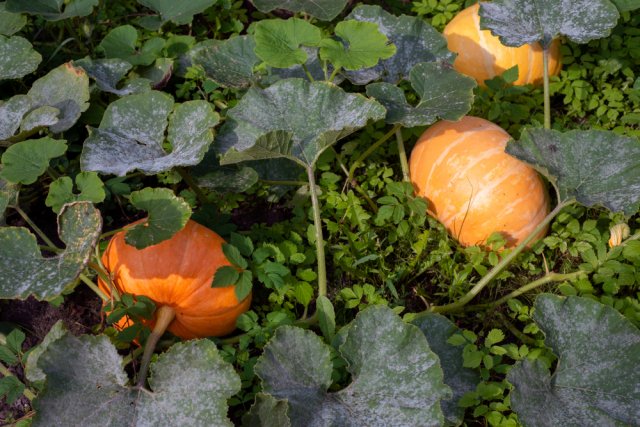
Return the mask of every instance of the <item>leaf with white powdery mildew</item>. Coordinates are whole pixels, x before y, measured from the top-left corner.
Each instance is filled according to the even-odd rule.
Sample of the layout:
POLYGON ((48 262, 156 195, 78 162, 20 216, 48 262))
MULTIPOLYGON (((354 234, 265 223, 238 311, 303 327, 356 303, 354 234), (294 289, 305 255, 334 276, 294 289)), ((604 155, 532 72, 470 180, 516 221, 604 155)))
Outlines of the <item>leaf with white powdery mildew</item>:
POLYGON ((347 93, 340 88, 326 82, 316 82, 310 83, 301 79, 284 79, 265 89, 250 88, 234 108, 230 109, 227 115, 227 120, 218 134, 216 147, 223 155, 221 163, 225 164, 248 160, 257 160, 284 157, 304 166, 312 166, 323 151, 340 139, 365 126, 368 120, 378 120, 384 117, 385 111, 384 107, 375 101, 358 94, 347 93))
POLYGON ((37 359, 37 367, 46 377, 46 386, 34 401, 36 412, 33 427, 57 425, 108 426, 131 426, 140 427, 166 425, 176 425, 190 426, 200 425, 233 426, 227 415, 227 399, 240 390, 240 380, 233 367, 222 359, 214 343, 208 340, 196 340, 176 344, 163 354, 151 366, 150 391, 137 390, 127 385, 128 378, 122 366, 122 358, 106 336, 88 336, 76 337, 68 333, 54 340, 37 359))
POLYGON ((329 347, 313 332, 290 326, 281 326, 265 348, 255 367, 256 374, 263 380, 263 391, 274 398, 288 401, 290 421, 293 426, 365 425, 372 426, 406 425, 439 426, 444 422, 439 402, 451 393, 449 388, 443 384, 443 374, 437 357, 430 349, 424 336, 417 327, 405 323, 387 307, 373 306, 362 311, 348 327, 339 351, 348 364, 348 369, 352 376, 352 383, 343 390, 333 393, 326 392, 331 383, 332 364, 329 347))
POLYGON ((123 87, 118 90, 117 84, 134 67, 128 62, 119 58, 90 59, 89 57, 74 61, 74 65, 83 68, 90 77, 95 80, 97 86, 100 90, 116 94, 122 96, 134 93, 143 92, 151 89, 151 83, 148 79, 140 78, 133 79, 125 83, 123 87))
POLYGON ((535 300, 533 318, 545 335, 545 342, 558 357, 558 365, 552 374, 541 362, 527 360, 517 363, 506 377, 515 387, 510 396, 512 407, 525 426, 623 426, 636 425, 640 417, 640 372, 637 368, 640 364, 640 331, 627 319, 614 309, 591 299, 576 297, 565 298, 549 294, 542 294, 535 300))
POLYGON ((636 212, 640 205, 640 143, 637 139, 621 136, 613 132, 597 130, 574 130, 563 133, 554 130, 536 129, 524 129, 519 142, 509 141, 506 152, 530 164, 546 177, 556 187, 561 201, 573 198, 587 207, 601 205, 615 212, 622 211, 630 215, 636 212))
POLYGON ((6 10, 6 6, 5 2, 0 2, 0 35, 5 35, 9 36, 19 31, 25 26, 27 22, 27 18, 23 15, 18 13, 13 13, 6 10))
POLYGON ((41 55, 35 50, 29 41, 19 36, 7 37, 0 35, 0 81, 4 79, 15 79, 20 78, 35 71, 42 59, 41 55))
POLYGON ((101 215, 90 202, 78 202, 65 206, 58 217, 59 238, 67 245, 63 253, 49 258, 42 257, 36 237, 25 228, 19 227, 0 227, 0 298, 25 299, 32 294, 38 299, 52 299, 59 295, 71 285, 85 268, 88 262, 101 231, 101 215))
POLYGON ((465 76, 452 69, 446 64, 432 62, 417 64, 410 73, 410 80, 413 88, 421 99, 415 107, 409 104, 402 89, 392 84, 381 82, 367 85, 367 94, 380 102, 387 110, 386 123, 399 123, 406 127, 430 125, 438 119, 457 121, 470 110, 474 99, 473 90, 476 85, 475 80, 465 76))
POLYGON ((576 43, 586 43, 590 41, 608 36, 619 19, 619 13, 615 5, 608 0, 495 0, 491 2, 481 2, 480 7, 480 25, 482 29, 489 29, 493 34, 498 36, 503 44, 515 47, 540 42, 543 46, 549 46, 553 39, 563 35, 576 43))
POLYGON ((261 61, 254 52, 255 44, 253 37, 248 35, 235 37, 225 40, 208 40, 198 44, 190 50, 189 56, 194 65, 202 66, 207 76, 222 86, 232 88, 243 88, 249 86, 257 80, 252 68, 261 61))
POLYGON ((379 78, 388 83, 397 83, 404 79, 408 79, 410 72, 415 65, 421 62, 443 61, 453 63, 454 56, 447 48, 446 38, 422 19, 416 17, 404 15, 397 17, 387 12, 379 6, 367 5, 359 5, 346 18, 377 24, 380 32, 386 36, 392 44, 396 46, 396 53, 388 59, 384 59, 374 67, 345 73, 348 79, 355 84, 366 84, 379 78))
POLYGON ((168 188, 147 188, 131 193, 130 202, 135 207, 148 212, 148 216, 145 221, 129 229, 125 236, 126 243, 140 249, 159 243, 170 238, 184 227, 191 215, 191 209, 184 199, 178 197, 168 188))
POLYGON ((141 4, 155 11, 159 14, 163 24, 171 20, 178 25, 186 25, 192 22, 194 15, 204 12, 208 8, 215 4, 218 0, 193 0, 187 1, 165 0, 136 0, 141 4))
POLYGON ((99 127, 91 130, 89 138, 85 141, 80 161, 83 170, 123 176, 136 169, 150 175, 169 170, 176 166, 187 166, 199 164, 213 139, 213 127, 218 123, 218 116, 207 101, 189 101, 175 106, 172 96, 161 92, 151 91, 145 93, 127 96, 113 102, 108 106, 99 127), (168 121, 167 141, 171 143, 172 151, 168 153, 162 148, 168 121))

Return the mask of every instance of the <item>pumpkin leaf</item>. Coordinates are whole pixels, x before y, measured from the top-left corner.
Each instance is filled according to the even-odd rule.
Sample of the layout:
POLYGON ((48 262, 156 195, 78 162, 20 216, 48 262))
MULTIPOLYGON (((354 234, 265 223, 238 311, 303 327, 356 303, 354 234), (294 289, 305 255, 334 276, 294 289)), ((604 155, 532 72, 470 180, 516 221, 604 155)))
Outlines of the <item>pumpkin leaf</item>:
POLYGON ((91 59, 89 57, 74 61, 74 65, 83 68, 89 77, 95 80, 97 86, 100 90, 122 96, 134 93, 146 91, 150 89, 150 83, 147 79, 139 78, 126 83, 121 89, 117 88, 118 82, 127 75, 132 68, 131 64, 123 59, 117 58, 91 59))
POLYGON ((65 131, 74 125, 82 112, 86 111, 89 106, 89 82, 86 73, 80 68, 76 68, 70 63, 66 63, 52 70, 47 74, 34 82, 27 95, 17 95, 4 102, 0 102, 0 139, 7 139, 13 136, 16 131, 22 127, 24 131, 41 126, 47 126, 52 132, 57 133, 65 131))
MULTIPOLYGON (((303 66, 298 64, 287 68, 277 68, 269 67, 269 76, 263 77, 262 82, 265 84, 272 84, 279 80, 289 78, 301 78, 309 81, 308 72, 314 80, 327 80, 329 75, 334 71, 333 65, 327 64, 326 68, 327 76, 325 73, 324 65, 318 56, 318 48, 312 47, 303 47, 301 48, 307 53, 307 62, 303 66)), ((333 83, 337 85, 341 83, 344 79, 340 73, 333 78, 333 83)))
POLYGON ((542 362, 525 360, 516 364, 506 377, 515 387, 511 394, 511 403, 519 418, 525 425, 633 425, 640 417, 640 371, 636 368, 640 363, 640 331, 632 323, 613 308, 590 299, 578 297, 561 297, 549 294, 541 294, 535 301, 533 318, 545 334, 545 342, 558 357, 557 367, 552 374, 542 362))
POLYGON ((636 10, 636 9, 640 8, 640 0, 611 0, 616 6, 620 12, 626 12, 636 10))
POLYGON ((288 405, 286 401, 276 399, 270 395, 257 392, 255 402, 247 413, 242 417, 242 426, 249 427, 253 427, 257 426, 264 427, 291 427, 291 423, 288 416, 288 405))
POLYGON ((322 419, 322 425, 361 425, 378 426, 403 425, 440 426, 444 422, 438 401, 449 394, 449 388, 442 383, 443 375, 437 357, 430 349, 424 336, 416 326, 406 324, 389 308, 382 306, 372 306, 360 312, 352 323, 347 326, 346 336, 339 348, 339 352, 346 361, 353 380, 344 390, 329 394, 327 390, 331 383, 332 365, 330 348, 313 332, 290 326, 282 326, 277 329, 255 366, 255 372, 262 379, 264 392, 277 399, 288 401, 291 425, 312 425, 322 419))
POLYGON ((421 99, 415 107, 407 102, 404 92, 397 86, 385 82, 367 84, 367 94, 381 103, 387 110, 386 123, 399 123, 406 127, 424 126, 432 124, 439 118, 453 121, 458 120, 470 110, 474 99, 473 89, 476 85, 474 80, 457 72, 445 64, 433 62, 417 64, 410 73, 410 80, 413 88, 421 99))
MULTIPOLYGON (((80 117, 81 113, 87 110, 89 106, 89 80, 83 69, 74 67, 70 61, 54 69, 41 78, 35 81, 27 94, 31 102, 31 109, 47 106, 53 107, 59 110, 57 122, 53 125, 47 125, 52 133, 59 133, 65 131, 72 127, 80 117)), ((32 122, 31 127, 35 126, 32 122)))
POLYGON ((25 299, 32 294, 39 300, 50 300, 59 295, 73 284, 88 262, 101 231, 101 214, 89 203, 83 201, 64 206, 58 217, 58 226, 60 238, 66 245, 64 252, 50 258, 43 258, 38 247, 36 237, 23 227, 0 227, 0 298, 25 299))
POLYGON ((383 118, 386 111, 380 104, 361 95, 347 93, 338 87, 324 82, 308 82, 301 79, 287 79, 279 81, 265 89, 250 88, 236 106, 228 111, 226 120, 217 137, 217 149, 224 154, 220 164, 225 164, 248 160, 257 160, 284 157, 292 160, 306 167, 313 165, 322 152, 337 141, 365 125, 369 119, 377 120, 383 118))
POLYGON ((186 25, 191 23, 194 15, 204 12, 208 8, 215 4, 218 0, 193 0, 186 2, 171 0, 137 0, 139 4, 147 7, 153 10, 160 15, 161 21, 161 25, 167 22, 171 21, 178 25, 186 25))
POLYGON ((257 172, 253 169, 249 167, 244 166, 235 168, 229 167, 224 167, 204 175, 197 180, 199 186, 220 192, 229 193, 236 193, 246 191, 258 182, 259 177, 257 172))
POLYGON ((28 96, 24 95, 17 95, 10 98, 6 101, 0 101, 0 140, 5 140, 11 137, 19 129, 23 116, 28 112, 31 107, 31 102, 28 96))
POLYGON ((454 346, 446 342, 451 336, 459 332, 458 328, 444 316, 434 313, 428 313, 411 322, 418 327, 426 337, 432 351, 438 355, 444 374, 444 383, 452 389, 453 395, 451 399, 442 400, 441 404, 447 424, 452 425, 462 425, 465 409, 457 404, 465 393, 476 389, 476 385, 482 381, 478 371, 464 367, 463 352, 463 346, 454 346))
POLYGON ((334 29, 338 40, 326 38, 321 40, 319 52, 321 58, 331 62, 337 68, 343 68, 347 70, 357 70, 362 68, 375 66, 380 59, 387 59, 394 55, 396 51, 395 45, 389 44, 388 38, 378 30, 378 26, 374 23, 351 20, 339 22, 334 29))
POLYGON ((7 11, 5 2, 0 2, 0 35, 10 36, 21 30, 27 23, 27 19, 25 15, 20 14, 7 11))
POLYGON ((345 73, 346 77, 353 83, 361 85, 380 79, 389 83, 397 83, 404 79, 408 79, 410 72, 417 63, 425 62, 443 61, 453 63, 454 56, 447 48, 446 38, 422 19, 417 17, 402 15, 398 17, 387 12, 379 6, 369 5, 359 5, 346 18, 377 24, 380 32, 385 35, 396 48, 396 54, 382 61, 374 67, 345 73))
POLYGON ((515 47, 540 42, 543 47, 549 47, 553 39, 561 35, 568 37, 572 41, 580 44, 608 36, 619 19, 619 13, 615 5, 608 0, 495 0, 489 3, 481 3, 479 12, 481 29, 490 29, 492 33, 497 36, 504 45, 515 47))
POLYGON ((322 21, 331 21, 343 10, 347 3, 347 0, 316 0, 312 1, 304 0, 251 0, 257 9, 264 13, 268 13, 276 9, 281 9, 290 11, 296 13, 301 12, 312 16, 322 21))
POLYGON ((336 322, 335 319, 335 310, 330 300, 325 295, 320 295, 316 300, 316 309, 318 313, 318 321, 320 329, 327 342, 331 342, 335 335, 336 322))
POLYGON ((55 213, 59 213, 64 204, 79 201, 89 201, 93 203, 99 203, 105 200, 106 194, 104 188, 104 184, 95 172, 81 172, 75 177, 75 181, 79 194, 73 193, 73 182, 71 178, 67 176, 61 177, 52 182, 49 187, 49 192, 45 201, 45 205, 51 207, 55 213))
POLYGON ((31 382, 43 383, 45 381, 46 377, 45 373, 38 367, 38 361, 40 356, 44 353, 51 343, 52 343, 63 337, 66 333, 66 329, 62 320, 58 320, 45 336, 43 340, 28 353, 24 369, 25 377, 31 382))
POLYGON ((19 190, 19 186, 3 179, 1 177, 2 166, 0 164, 0 224, 2 224, 4 219, 4 214, 6 210, 9 206, 13 206, 17 205, 19 190))
POLYGON ((214 343, 208 340, 195 340, 176 344, 158 358, 151 366, 152 373, 149 382, 152 392, 138 390, 127 385, 128 378, 122 366, 122 358, 106 336, 87 336, 77 337, 67 333, 50 344, 37 360, 37 366, 46 376, 46 386, 34 402, 37 413, 32 426, 69 425, 98 426, 111 425, 143 426, 160 425, 202 425, 233 426, 227 415, 227 399, 240 390, 240 380, 232 366, 223 360, 214 343))
POLYGON ((252 36, 238 36, 223 41, 217 40, 209 40, 198 44, 190 50, 189 56, 193 64, 202 66, 207 77, 224 87, 231 88, 245 88, 258 81, 252 69, 261 61, 254 52, 256 44, 252 36))
POLYGON ((5 10, 16 13, 25 13, 42 16, 45 20, 56 21, 74 17, 81 17, 89 15, 98 4, 100 0, 7 0, 5 3, 5 10))
POLYGON ((178 197, 168 188, 147 188, 138 191, 132 192, 130 196, 130 202, 135 207, 148 212, 148 217, 146 221, 129 229, 125 237, 126 243, 140 249, 157 244, 170 238, 184 227, 191 214, 191 208, 183 199, 178 197))
POLYGON ((165 43, 164 39, 157 37, 147 40, 139 49, 137 48, 139 35, 137 30, 132 25, 124 25, 112 29, 102 40, 98 46, 98 51, 103 52, 106 58, 119 58, 128 62, 133 65, 151 65, 160 55, 165 43))
POLYGON ((56 140, 46 137, 41 139, 22 141, 11 146, 2 154, 2 171, 0 171, 0 176, 10 182, 17 184, 32 184, 43 174, 49 165, 50 160, 64 154, 67 149, 66 141, 62 140, 56 140))
POLYGON ((218 116, 207 101, 190 101, 174 106, 173 98, 167 94, 155 91, 150 91, 140 94, 130 95, 119 99, 109 104, 98 129, 91 129, 90 136, 85 142, 80 160, 83 170, 123 176, 136 169, 150 175, 169 170, 176 166, 189 166, 200 162, 213 139, 212 127, 218 122, 218 116), (167 153, 163 145, 168 120, 167 141, 171 145, 172 151, 167 153))
POLYGON ((0 81, 4 79, 17 79, 22 77, 35 71, 42 59, 41 55, 35 50, 29 41, 19 36, 7 37, 0 35, 0 81))
POLYGON ((269 66, 280 68, 286 68, 298 64, 304 64, 307 60, 307 54, 300 46, 316 46, 320 43, 321 37, 321 29, 299 18, 292 18, 287 20, 279 19, 261 20, 255 26, 254 34, 255 46, 255 54, 269 66))
POLYGON ((622 211, 630 215, 636 212, 640 205, 640 175, 637 168, 640 163, 640 144, 637 139, 621 136, 612 132, 597 130, 574 130, 563 133, 554 130, 536 129, 524 129, 520 140, 516 143, 512 141, 507 144, 506 152, 530 164, 546 177, 555 187, 561 201, 574 198, 585 206, 601 205, 615 212, 622 211))

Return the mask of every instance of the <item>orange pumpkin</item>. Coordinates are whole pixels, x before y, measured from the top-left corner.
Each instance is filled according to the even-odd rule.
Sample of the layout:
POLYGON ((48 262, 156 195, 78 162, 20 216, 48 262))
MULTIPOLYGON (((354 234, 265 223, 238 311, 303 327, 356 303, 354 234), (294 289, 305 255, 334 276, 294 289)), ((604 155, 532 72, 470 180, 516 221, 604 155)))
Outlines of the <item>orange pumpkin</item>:
MULTIPOLYGON (((448 49, 457 54, 453 66, 459 72, 475 79, 480 86, 485 86, 484 81, 501 74, 508 69, 518 64, 519 75, 514 85, 541 84, 543 77, 543 50, 539 43, 532 45, 524 45, 516 48, 504 46, 496 36, 492 35, 489 30, 480 30, 479 21, 479 4, 476 3, 460 12, 448 23, 443 32, 447 41, 448 49)), ((559 40, 555 39, 551 45, 549 53, 549 76, 559 74, 561 68, 559 40)))
MULTIPOLYGON (((237 299, 234 286, 218 288, 212 288, 211 283, 218 267, 231 265, 222 252, 223 239, 211 230, 193 221, 189 220, 183 229, 177 233, 173 237, 158 244, 139 250, 125 243, 125 231, 120 232, 114 235, 102 257, 103 266, 110 273, 114 285, 120 293, 128 293, 147 296, 155 302, 159 312, 162 307, 171 308, 176 314, 172 317, 167 330, 184 339, 226 335, 235 329, 236 318, 250 307, 251 294, 241 301, 237 299)), ((98 284, 102 290, 110 294, 109 286, 100 279, 98 284)), ((127 324, 127 318, 120 323, 127 324)))
MULTIPOLYGON (((519 160, 505 153, 504 149, 511 136, 498 126, 481 118, 466 116, 457 122, 441 121, 432 126, 423 133, 412 152, 410 160, 410 176, 417 194, 427 199, 430 213, 445 225, 450 234, 465 246, 482 245, 493 232, 501 232, 507 242, 507 247, 516 246, 530 234, 549 212, 549 201, 545 186, 536 171, 519 160)), ((545 229, 535 239, 545 236, 545 229)))

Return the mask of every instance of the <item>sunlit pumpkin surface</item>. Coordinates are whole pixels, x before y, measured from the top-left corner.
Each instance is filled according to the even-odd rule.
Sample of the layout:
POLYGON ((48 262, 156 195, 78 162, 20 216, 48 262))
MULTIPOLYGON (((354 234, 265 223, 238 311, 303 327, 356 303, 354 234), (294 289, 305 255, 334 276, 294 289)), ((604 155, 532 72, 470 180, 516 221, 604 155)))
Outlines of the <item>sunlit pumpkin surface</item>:
MULTIPOLYGON (((443 34, 447 40, 448 49, 457 54, 454 64, 454 68, 461 73, 476 79, 479 85, 485 86, 484 81, 501 74, 508 69, 518 64, 519 73, 518 78, 513 84, 522 85, 532 83, 541 85, 543 77, 543 49, 537 42, 533 45, 524 45, 516 48, 504 46, 497 37, 492 35, 489 30, 480 30, 479 4, 476 3, 458 13, 444 29, 443 34)), ((559 74, 561 68, 559 40, 555 39, 551 46, 549 53, 549 76, 559 74)))
MULTIPOLYGON (((544 184, 536 171, 517 159, 505 153, 504 149, 510 137, 503 129, 488 121, 476 117, 466 116, 458 122, 441 121, 430 127, 420 138, 412 152, 410 160, 411 179, 417 194, 428 199, 430 213, 443 223, 451 235, 465 246, 478 244, 482 245, 492 232, 501 232, 506 239, 508 247, 515 246, 530 234, 549 212, 549 200, 544 184)), ((547 231, 543 230, 535 239, 542 237, 547 231)))
MULTIPOLYGON (((239 302, 236 296, 234 287, 212 288, 211 282, 218 267, 231 265, 222 252, 223 239, 214 232, 190 220, 185 227, 170 239, 141 250, 125 243, 123 231, 114 235, 102 257, 102 261, 106 269, 112 274, 115 285, 119 292, 148 296, 158 305, 168 305, 175 309, 176 316, 167 330, 184 339, 212 336, 223 336, 234 330, 237 317, 249 308, 251 295, 239 302)), ((108 287, 103 281, 99 281, 100 288, 110 294, 108 287)))

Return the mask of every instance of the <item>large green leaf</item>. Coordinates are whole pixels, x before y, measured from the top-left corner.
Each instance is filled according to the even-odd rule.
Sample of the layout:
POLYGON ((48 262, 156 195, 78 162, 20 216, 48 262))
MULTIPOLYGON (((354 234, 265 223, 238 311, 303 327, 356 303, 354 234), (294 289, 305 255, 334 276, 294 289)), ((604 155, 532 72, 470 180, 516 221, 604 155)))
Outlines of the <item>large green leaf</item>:
POLYGON ((218 0, 193 0, 187 1, 165 0, 136 0, 141 4, 157 12, 160 16, 162 23, 171 21, 179 25, 191 24, 194 15, 204 12, 208 8, 215 4, 218 0))
POLYGON ((253 36, 239 36, 224 40, 209 40, 198 44, 191 49, 189 56, 193 64, 202 66, 207 76, 224 87, 237 88, 248 87, 257 80, 252 69, 261 61, 254 52, 255 44, 253 36))
POLYGON ((98 51, 102 51, 106 58, 119 58, 128 62, 133 65, 151 65, 160 55, 165 43, 164 39, 157 37, 152 38, 148 40, 138 49, 138 41, 139 35, 137 30, 132 25, 124 25, 112 29, 103 39, 98 46, 98 51))
POLYGON ((217 138, 218 148, 224 154, 222 164, 250 160, 255 160, 282 157, 291 159, 304 166, 313 165, 322 151, 349 134, 362 127, 371 119, 378 120, 384 117, 385 110, 380 104, 361 95, 347 93, 332 84, 321 82, 310 83, 301 79, 284 79, 265 89, 250 88, 237 105, 228 112, 227 119, 217 138))
POLYGON ((507 144, 506 152, 530 164, 547 177, 555 187, 562 201, 573 198, 586 206, 602 205, 613 211, 623 211, 629 215, 637 212, 640 202, 640 143, 637 139, 621 136, 612 132, 596 130, 581 131, 575 130, 563 133, 554 130, 536 129, 525 129, 521 136, 521 140, 516 143, 512 141, 507 144))
MULTIPOLYGON (((0 178, 0 225, 4 225, 4 214, 7 208, 10 206, 16 205, 19 192, 19 186, 0 178)), ((0 177, 2 170, 2 166, 0 166, 0 177)))
POLYGON ((367 94, 380 102, 387 110, 386 123, 399 123, 406 127, 422 126, 434 123, 438 118, 454 121, 458 120, 470 110, 474 100, 473 90, 476 85, 475 80, 459 73, 446 64, 432 62, 417 64, 412 70, 410 76, 411 85, 420 98, 420 100, 415 107, 409 104, 402 89, 389 83, 381 82, 367 85, 367 94))
POLYGON ((583 43, 608 36, 618 20, 619 13, 615 5, 608 0, 495 0, 491 2, 483 2, 480 6, 481 28, 490 29, 493 34, 499 36, 502 43, 508 46, 518 46, 539 42, 544 46, 549 46, 552 40, 561 35, 565 36, 575 43, 583 43))
POLYGON ((30 42, 20 36, 6 37, 0 34, 0 81, 4 79, 15 79, 20 78, 35 71, 42 58, 40 54, 34 50, 30 42))
POLYGON ((141 78, 133 79, 125 83, 124 86, 118 89, 118 84, 127 74, 133 67, 129 62, 119 58, 90 59, 89 57, 74 61, 74 65, 83 68, 89 77, 95 80, 97 86, 100 90, 116 94, 122 96, 143 91, 150 90, 151 86, 151 82, 147 79, 141 78))
POLYGON ((212 127, 218 123, 218 116, 207 101, 189 101, 175 106, 172 96, 162 92, 150 91, 145 93, 126 96, 109 104, 98 129, 91 129, 89 138, 85 141, 81 157, 81 165, 83 170, 123 176, 137 168, 147 174, 154 174, 168 170, 175 166, 183 166, 194 165, 200 162, 213 139, 212 127), (165 139, 165 130, 167 130, 167 141, 171 146, 171 151, 167 152, 163 146, 165 139))
POLYGON ((373 306, 362 311, 349 326, 339 351, 348 364, 348 369, 352 377, 352 383, 341 391, 328 394, 327 390, 331 383, 332 364, 329 347, 313 332, 290 326, 281 326, 265 348, 255 367, 256 374, 262 379, 264 392, 278 399, 288 401, 291 426, 378 426, 405 425, 440 426, 444 422, 439 402, 450 394, 448 387, 442 383, 443 375, 437 357, 430 349, 424 336, 417 327, 405 323, 387 307, 373 306))
POLYGON ((255 45, 255 54, 267 64, 273 67, 284 68, 290 67, 297 64, 304 64, 307 60, 307 55, 302 46, 316 46, 321 42, 321 29, 299 18, 292 18, 287 20, 278 19, 262 20, 255 25, 254 35, 255 45))
POLYGON ((148 217, 144 222, 137 225, 128 230, 125 239, 127 243, 140 249, 159 243, 170 238, 184 227, 191 214, 191 208, 183 199, 178 197, 168 188, 145 188, 131 193, 130 202, 135 207, 148 212, 148 217))
POLYGON ((0 35, 5 35, 9 36, 14 34, 25 26, 27 21, 26 16, 17 13, 13 13, 6 10, 6 2, 0 2, 0 35))
POLYGON ((388 59, 396 53, 395 45, 389 44, 388 38, 378 30, 378 26, 374 23, 351 20, 339 22, 335 28, 335 34, 338 39, 325 38, 319 43, 320 48, 319 52, 322 59, 330 61, 336 68, 343 68, 351 71, 374 66, 382 59, 388 59))
POLYGON ((233 425, 227 417, 227 399, 240 390, 240 380, 233 367, 222 359, 214 343, 208 340, 196 340, 176 344, 158 358, 151 366, 151 376, 149 380, 152 391, 140 390, 127 386, 128 378, 122 366, 122 358, 106 336, 88 336, 76 337, 68 333, 48 344, 44 352, 37 358, 37 368, 46 375, 46 386, 34 401, 36 414, 32 427, 57 425, 62 426, 198 426, 202 425, 229 426, 233 425))
POLYGON ((19 227, 0 227, 0 298, 25 299, 32 294, 39 299, 53 299, 73 284, 88 262, 101 231, 101 215, 89 202, 78 202, 65 206, 58 217, 58 226, 60 238, 66 245, 64 252, 49 258, 42 257, 35 236, 26 229, 19 227))
POLYGON ((640 331, 616 310, 591 299, 576 297, 565 298, 549 294, 543 294, 536 299, 533 318, 545 334, 545 341, 558 357, 557 367, 552 374, 540 361, 526 361, 516 364, 506 378, 516 387, 511 393, 511 405, 525 426, 624 426, 637 425, 640 415, 640 331))
POLYGON ((302 12, 324 21, 331 21, 343 10, 347 3, 347 0, 316 0, 312 1, 304 0, 251 0, 259 11, 266 13, 270 12, 276 9, 282 9, 294 12, 302 12))
POLYGON ((441 34, 422 19, 415 17, 403 15, 397 17, 385 11, 380 6, 366 5, 360 5, 351 12, 347 18, 378 24, 381 33, 387 36, 390 42, 396 46, 396 54, 390 58, 383 60, 374 67, 353 72, 346 73, 347 78, 355 84, 365 84, 378 79, 391 83, 397 83, 403 79, 408 79, 410 72, 415 65, 421 62, 427 62, 440 61, 453 62, 454 56, 447 48, 446 40, 441 34))
POLYGON ((89 15, 92 11, 94 7, 98 5, 99 0, 6 0, 6 10, 15 13, 25 13, 42 16, 45 20, 56 21, 74 17, 80 17, 89 15))
POLYGON ((255 401, 249 412, 244 415, 242 419, 242 426, 249 427, 291 427, 291 423, 287 414, 288 410, 288 405, 286 401, 282 400, 276 400, 273 396, 262 393, 257 393, 255 401))
POLYGON ((458 328, 444 316, 434 313, 429 313, 411 322, 421 329, 427 340, 432 351, 438 355, 444 374, 444 382, 452 389, 453 397, 441 402, 446 422, 450 425, 461 425, 464 419, 464 408, 458 405, 459 400, 465 393, 475 390, 477 385, 481 380, 478 371, 464 367, 463 352, 463 347, 450 345, 447 341, 451 336, 459 332, 458 328))
POLYGON ((48 137, 39 139, 23 141, 9 147, 2 155, 2 169, 0 176, 10 182, 18 184, 31 184, 37 180, 39 176, 43 174, 49 165, 50 160, 64 154, 67 148, 66 141, 62 140, 55 140, 48 137))

